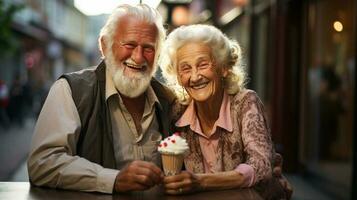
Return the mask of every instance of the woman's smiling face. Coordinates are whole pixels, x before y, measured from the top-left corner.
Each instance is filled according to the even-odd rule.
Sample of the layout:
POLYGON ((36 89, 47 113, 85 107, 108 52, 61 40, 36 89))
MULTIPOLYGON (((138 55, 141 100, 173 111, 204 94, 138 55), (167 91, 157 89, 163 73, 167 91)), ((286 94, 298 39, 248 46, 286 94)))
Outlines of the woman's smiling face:
POLYGON ((215 63, 212 55, 211 48, 205 44, 198 42, 191 42, 193 43, 188 43, 178 49, 177 54, 177 66, 178 78, 179 82, 185 89, 192 99, 199 102, 215 100, 218 100, 223 91, 222 80, 222 76, 225 76, 227 74, 222 67, 218 68, 215 63))

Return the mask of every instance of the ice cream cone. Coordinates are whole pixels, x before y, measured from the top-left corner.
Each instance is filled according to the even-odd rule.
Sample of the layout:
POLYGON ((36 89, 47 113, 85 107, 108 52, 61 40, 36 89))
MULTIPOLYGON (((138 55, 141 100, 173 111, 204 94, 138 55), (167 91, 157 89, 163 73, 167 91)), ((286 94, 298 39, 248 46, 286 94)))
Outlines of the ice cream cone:
POLYGON ((182 136, 178 133, 174 133, 174 134, 168 137, 161 141, 158 147, 158 150, 161 154, 163 168, 165 176, 169 176, 179 174, 181 171, 184 159, 185 156, 189 149, 188 145, 185 139, 181 137, 182 136))
POLYGON ((176 154, 178 155, 172 154, 168 154, 162 153, 164 154, 161 154, 163 168, 165 176, 169 176, 179 174, 181 171, 184 159, 184 155, 182 154, 176 154))

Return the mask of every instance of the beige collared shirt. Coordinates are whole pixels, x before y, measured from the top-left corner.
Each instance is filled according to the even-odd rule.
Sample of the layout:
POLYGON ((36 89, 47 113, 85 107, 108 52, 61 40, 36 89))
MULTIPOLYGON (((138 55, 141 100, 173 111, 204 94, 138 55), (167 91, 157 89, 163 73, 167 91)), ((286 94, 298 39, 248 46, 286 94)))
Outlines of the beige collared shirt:
POLYGON ((112 81, 107 70, 106 77, 107 82, 106 87, 106 99, 109 106, 112 125, 113 136, 116 162, 119 169, 129 162, 135 160, 144 160, 153 162, 159 166, 161 166, 161 161, 157 151, 157 145, 161 139, 161 135, 159 129, 158 121, 155 114, 155 104, 157 104, 160 110, 161 107, 157 98, 151 86, 148 89, 146 93, 146 99, 145 106, 141 122, 141 132, 138 132, 135 125, 134 120, 125 106, 112 81))
MULTIPOLYGON (((65 79, 59 79, 53 85, 44 104, 35 127, 28 164, 29 176, 33 184, 41 186, 46 186, 54 188, 59 188, 84 191, 96 191, 106 193, 112 193, 115 179, 119 170, 105 168, 95 163, 89 161, 76 155, 76 145, 81 129, 81 124, 78 112, 72 98, 70 86, 65 79)), ((160 162, 156 146, 157 142, 161 140, 161 136, 158 130, 158 123, 155 113, 155 104, 159 103, 153 90, 150 86, 146 93, 146 99, 143 117, 141 123, 142 133, 137 133, 133 120, 124 105, 111 80, 107 72, 106 77, 106 98, 110 108, 112 126, 114 149, 116 161, 119 169, 132 160, 141 160, 152 161, 159 165, 160 162)))

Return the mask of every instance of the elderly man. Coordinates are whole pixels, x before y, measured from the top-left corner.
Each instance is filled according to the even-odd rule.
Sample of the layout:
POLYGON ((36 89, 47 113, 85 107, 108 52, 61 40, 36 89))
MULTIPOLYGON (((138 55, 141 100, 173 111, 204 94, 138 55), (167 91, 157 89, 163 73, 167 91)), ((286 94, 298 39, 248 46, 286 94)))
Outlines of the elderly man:
POLYGON ((156 61, 160 47, 165 37, 165 32, 160 15, 153 9, 143 4, 136 6, 122 5, 116 8, 109 17, 100 34, 99 44, 104 61, 96 67, 64 75, 54 83, 43 106, 36 125, 30 155, 28 161, 28 169, 30 180, 34 185, 85 191, 94 191, 108 193, 147 189, 161 182, 163 174, 160 168, 160 159, 157 152, 157 144, 162 138, 162 133, 168 133, 170 121, 169 109, 175 98, 169 91, 156 81, 152 77, 156 70, 156 61))

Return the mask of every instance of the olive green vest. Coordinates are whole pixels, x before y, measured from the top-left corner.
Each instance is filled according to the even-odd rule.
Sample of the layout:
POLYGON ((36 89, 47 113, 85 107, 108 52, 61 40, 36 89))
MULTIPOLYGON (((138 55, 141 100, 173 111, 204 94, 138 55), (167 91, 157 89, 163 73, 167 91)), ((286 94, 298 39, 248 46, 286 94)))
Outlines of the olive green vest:
MULTIPOLYGON (((77 140, 76 151, 76 155, 83 157, 92 162, 99 164, 104 167, 109 168, 116 169, 116 165, 113 146, 113 141, 111 121, 108 104, 107 104, 105 96, 105 86, 106 78, 105 74, 106 68, 105 63, 101 62, 96 68, 86 69, 80 71, 62 75, 60 78, 65 78, 69 83, 72 93, 72 97, 79 113, 81 124, 81 129, 79 139, 77 140)), ((156 80, 152 78, 151 85, 161 105, 162 109, 161 109, 156 105, 155 109, 157 118, 159 123, 159 131, 165 136, 171 133, 172 128, 170 108, 175 101, 175 97, 171 91, 156 80)))

